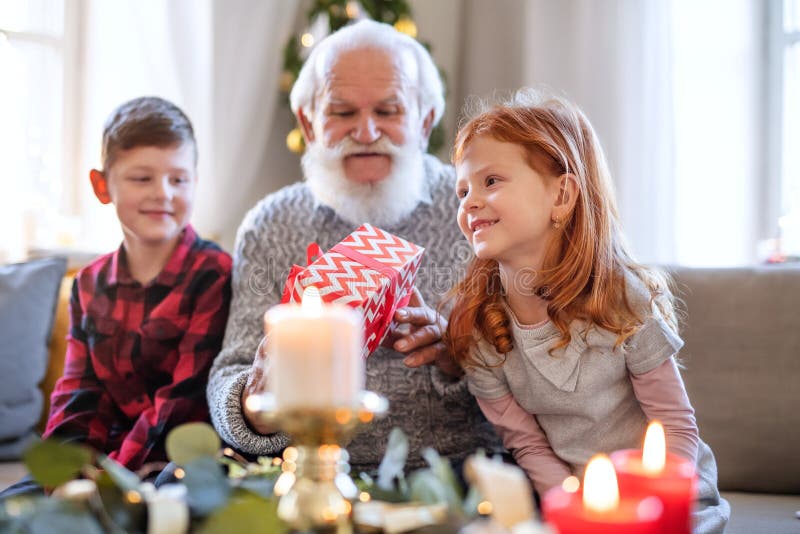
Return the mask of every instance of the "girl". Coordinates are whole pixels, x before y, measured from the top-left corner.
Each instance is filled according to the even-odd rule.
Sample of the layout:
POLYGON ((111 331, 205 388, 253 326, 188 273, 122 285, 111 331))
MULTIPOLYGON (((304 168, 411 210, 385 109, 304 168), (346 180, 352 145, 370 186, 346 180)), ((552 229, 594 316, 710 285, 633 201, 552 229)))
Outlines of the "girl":
POLYGON ((452 353, 468 374, 470 391, 540 495, 572 474, 581 475, 589 458, 597 452, 639 447, 649 419, 658 419, 664 423, 669 451, 697 461, 702 505, 696 519, 697 532, 722 532, 730 510, 716 489, 716 466, 710 450, 699 438, 695 418, 674 358, 683 343, 678 336, 672 297, 663 274, 636 263, 627 251, 620 230, 609 174, 600 145, 588 120, 577 107, 560 98, 543 99, 532 93, 518 93, 509 104, 497 105, 469 121, 458 133, 453 158, 457 173, 458 225, 476 253, 464 279, 454 288, 455 302, 446 337, 452 353))

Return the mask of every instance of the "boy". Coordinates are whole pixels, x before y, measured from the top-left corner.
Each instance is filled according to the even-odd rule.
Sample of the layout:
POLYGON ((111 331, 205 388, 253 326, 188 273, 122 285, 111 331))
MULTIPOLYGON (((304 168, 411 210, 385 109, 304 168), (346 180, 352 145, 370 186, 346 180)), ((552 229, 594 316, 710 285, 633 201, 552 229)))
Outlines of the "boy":
POLYGON ((99 258, 76 274, 70 305, 70 328, 64 374, 58 381, 51 398, 51 408, 44 436, 81 442, 103 452, 133 471, 148 462, 166 460, 164 441, 169 430, 184 422, 209 420, 205 392, 209 368, 221 346, 229 307, 231 258, 213 243, 199 239, 189 223, 195 192, 197 151, 192 125, 184 113, 169 101, 147 96, 126 102, 113 112, 105 125, 102 143, 102 170, 91 170, 89 179, 100 203, 114 205, 123 231, 123 242, 118 250, 99 258))

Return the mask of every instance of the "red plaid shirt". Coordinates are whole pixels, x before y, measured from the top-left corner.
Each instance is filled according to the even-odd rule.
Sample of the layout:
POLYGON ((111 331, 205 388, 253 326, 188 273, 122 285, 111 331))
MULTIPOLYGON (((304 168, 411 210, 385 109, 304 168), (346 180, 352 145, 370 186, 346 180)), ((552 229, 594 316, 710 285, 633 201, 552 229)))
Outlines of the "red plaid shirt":
POLYGON ((207 377, 213 360, 220 350, 228 314, 230 291, 231 258, 214 244, 198 238, 194 230, 188 226, 163 270, 145 287, 133 279, 127 267, 123 247, 96 260, 79 272, 73 284, 70 306, 70 324, 64 374, 57 383, 51 398, 51 409, 44 435, 86 443, 133 470, 147 462, 166 460, 164 440, 170 429, 182 423, 209 420, 206 398, 207 377))

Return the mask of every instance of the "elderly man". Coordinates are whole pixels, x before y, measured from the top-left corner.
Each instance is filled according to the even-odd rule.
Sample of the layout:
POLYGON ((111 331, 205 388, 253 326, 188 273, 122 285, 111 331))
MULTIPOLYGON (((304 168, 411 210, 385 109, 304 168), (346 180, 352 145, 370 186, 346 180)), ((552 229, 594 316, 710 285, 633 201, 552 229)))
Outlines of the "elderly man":
POLYGON ((464 380, 440 342, 446 323, 433 309, 458 274, 467 250, 454 220, 457 207, 453 169, 424 153, 432 127, 440 120, 444 110, 443 87, 432 59, 421 45, 385 24, 364 20, 335 33, 316 45, 291 92, 291 104, 305 135, 307 150, 301 161, 305 179, 266 197, 251 210, 239 228, 234 258, 233 299, 223 347, 210 373, 208 400, 214 425, 225 441, 245 452, 255 454, 275 454, 287 445, 286 435, 260 425, 244 402, 248 395, 264 390, 265 380, 263 362, 254 356, 263 334, 262 317, 265 310, 279 302, 284 281, 292 263, 304 264, 307 245, 314 240, 326 251, 365 221, 427 248, 411 305, 398 311, 394 319, 411 327, 371 354, 366 363, 367 388, 389 398, 389 417, 368 426, 348 447, 354 470, 373 470, 382 459, 390 430, 397 425, 410 439, 409 468, 424 465, 419 451, 428 446, 457 461, 481 447, 495 451, 498 441, 466 389, 464 380))

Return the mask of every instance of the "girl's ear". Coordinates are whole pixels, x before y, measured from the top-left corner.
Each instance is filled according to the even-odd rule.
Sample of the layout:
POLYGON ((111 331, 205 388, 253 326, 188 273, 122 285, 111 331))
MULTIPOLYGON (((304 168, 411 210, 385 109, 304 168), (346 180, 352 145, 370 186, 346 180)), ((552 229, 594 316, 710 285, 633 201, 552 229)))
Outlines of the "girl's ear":
POLYGON ((108 189, 107 179, 102 172, 96 169, 92 169, 89 175, 93 190, 98 200, 103 204, 107 204, 111 203, 111 198, 108 189))
POLYGON ((565 221, 571 213, 577 201, 579 193, 579 189, 577 179, 572 173, 565 173, 558 177, 559 190, 553 208, 551 216, 554 221, 565 221))

